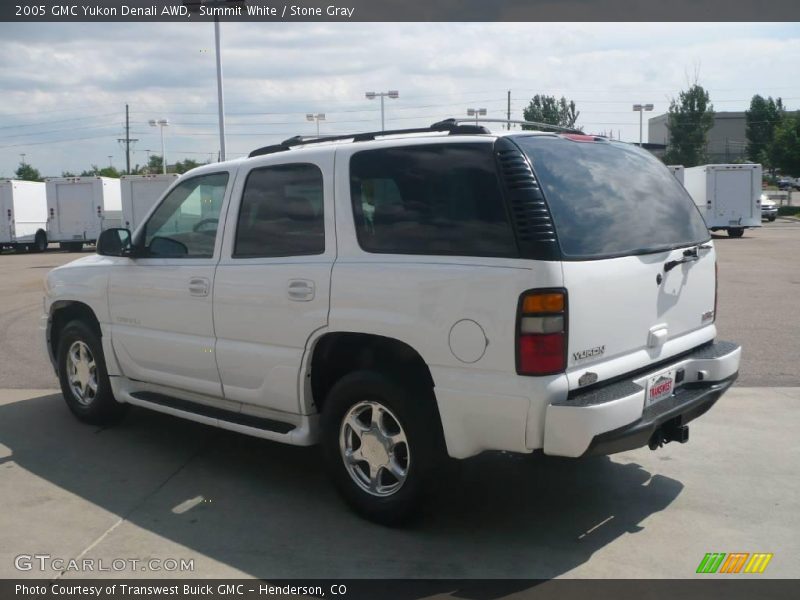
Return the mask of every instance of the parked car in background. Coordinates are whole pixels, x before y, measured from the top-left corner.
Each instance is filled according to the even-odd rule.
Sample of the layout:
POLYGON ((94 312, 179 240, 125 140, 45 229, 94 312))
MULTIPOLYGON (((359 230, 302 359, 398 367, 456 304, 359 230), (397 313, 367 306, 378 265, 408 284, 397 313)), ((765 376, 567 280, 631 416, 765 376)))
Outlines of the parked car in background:
POLYGON ((768 198, 767 194, 761 194, 760 198, 761 210, 761 215, 762 219, 766 219, 771 222, 775 221, 778 213, 778 207, 776 202, 768 198))

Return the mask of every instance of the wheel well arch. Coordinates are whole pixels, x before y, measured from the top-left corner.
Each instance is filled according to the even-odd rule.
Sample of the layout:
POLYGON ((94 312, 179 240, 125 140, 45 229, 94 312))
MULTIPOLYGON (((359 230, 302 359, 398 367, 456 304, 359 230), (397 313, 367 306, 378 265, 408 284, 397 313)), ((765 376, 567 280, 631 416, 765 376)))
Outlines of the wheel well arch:
POLYGON ((53 303, 50 312, 50 317, 48 327, 48 343, 51 356, 55 359, 57 355, 61 332, 68 322, 75 320, 80 320, 86 323, 96 333, 98 337, 102 337, 102 333, 99 321, 96 316, 92 308, 88 305, 80 301, 60 300, 53 303))
POLYGON ((319 413, 322 410, 327 393, 340 378, 353 370, 372 369, 396 376, 402 384, 433 389, 434 383, 429 367, 417 350, 399 339, 374 334, 351 332, 331 332, 323 335, 315 343, 309 365, 310 389, 313 405, 319 413))

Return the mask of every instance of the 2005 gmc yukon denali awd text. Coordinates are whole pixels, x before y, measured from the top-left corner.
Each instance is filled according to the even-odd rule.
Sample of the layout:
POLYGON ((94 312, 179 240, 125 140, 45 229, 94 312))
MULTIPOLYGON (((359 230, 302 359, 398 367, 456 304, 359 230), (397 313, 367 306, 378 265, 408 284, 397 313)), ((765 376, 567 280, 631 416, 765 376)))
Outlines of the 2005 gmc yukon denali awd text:
POLYGON ((345 139, 293 140, 254 151, 249 158, 199 167, 176 181, 133 234, 121 228, 104 232, 96 253, 49 272, 41 327, 68 406, 80 420, 100 424, 117 421, 131 404, 259 437, 297 445, 321 444, 333 481, 346 500, 363 515, 380 522, 395 522, 412 513, 444 456, 462 459, 489 450, 577 457, 688 440, 687 423, 710 408, 737 377, 741 348, 715 339, 716 254, 704 222, 690 197, 659 161, 635 146, 572 132, 526 132, 501 135, 450 120, 420 131, 362 134, 345 139))

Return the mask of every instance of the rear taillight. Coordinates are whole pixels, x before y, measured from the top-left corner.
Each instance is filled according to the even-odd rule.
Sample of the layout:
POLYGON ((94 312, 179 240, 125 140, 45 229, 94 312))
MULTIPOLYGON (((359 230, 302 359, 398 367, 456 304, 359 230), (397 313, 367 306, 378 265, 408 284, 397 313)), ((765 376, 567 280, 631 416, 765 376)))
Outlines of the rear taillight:
POLYGON ((567 345, 567 298, 565 290, 561 289, 530 290, 522 294, 519 301, 517 319, 517 374, 522 375, 547 375, 563 372, 566 367, 567 345))

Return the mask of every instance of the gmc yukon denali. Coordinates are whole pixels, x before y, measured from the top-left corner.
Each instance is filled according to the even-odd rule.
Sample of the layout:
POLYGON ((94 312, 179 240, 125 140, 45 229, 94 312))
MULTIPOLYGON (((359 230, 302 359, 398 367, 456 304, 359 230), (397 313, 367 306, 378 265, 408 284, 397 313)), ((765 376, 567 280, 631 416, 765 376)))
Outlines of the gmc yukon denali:
POLYGON ((579 457, 689 440, 687 423, 707 411, 736 379, 740 357, 738 344, 716 340, 716 257, 708 231, 690 196, 659 161, 636 146, 567 130, 494 133, 480 125, 447 120, 426 128, 311 139, 294 138, 252 152, 248 158, 202 166, 177 179, 134 232, 118 228, 102 233, 96 253, 50 271, 46 280, 42 335, 70 410, 82 421, 95 424, 116 422, 130 404, 257 437, 297 445, 319 444, 335 485, 348 503, 367 518, 388 524, 410 515, 445 458, 463 459, 488 450, 579 457))

